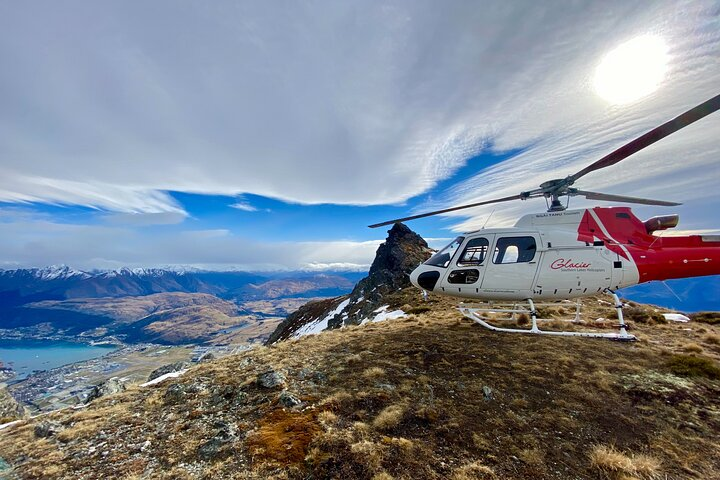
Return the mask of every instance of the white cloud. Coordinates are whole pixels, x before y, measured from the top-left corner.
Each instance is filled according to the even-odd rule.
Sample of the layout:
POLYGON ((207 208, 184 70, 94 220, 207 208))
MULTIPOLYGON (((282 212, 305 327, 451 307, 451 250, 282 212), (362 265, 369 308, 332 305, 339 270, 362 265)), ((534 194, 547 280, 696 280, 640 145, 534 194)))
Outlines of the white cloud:
POLYGON ((249 212, 256 212, 258 209, 250 204, 244 201, 238 201, 235 203, 230 205, 231 208, 233 208, 244 211, 249 212))
POLYGON ((124 225, 82 225, 56 222, 41 215, 34 215, 28 212, 0 209, 0 268, 40 267, 55 264, 67 264, 79 269, 112 269, 122 267, 163 267, 181 265, 187 268, 197 268, 213 270, 226 270, 230 269, 262 271, 279 270, 363 270, 371 264, 381 240, 360 242, 346 241, 306 242, 263 242, 241 237, 223 229, 151 232, 124 225))
POLYGON ((180 223, 186 219, 186 214, 178 212, 161 212, 157 213, 113 213, 103 216, 104 221, 111 225, 128 226, 135 226, 137 227, 155 225, 168 225, 180 223))
MULTIPOLYGON (((425 191, 487 145, 499 150, 530 146, 527 154, 508 166, 467 184, 455 196, 462 199, 532 183, 525 173, 573 169, 652 124, 714 94, 718 82, 718 22, 715 2, 497 2, 493 3, 410 1, 368 3, 326 2, 322 4, 217 2, 179 5, 173 1, 111 3, 84 1, 36 4, 14 3, 0 17, 0 61, 3 65, 0 98, 0 200, 86 205, 126 213, 185 213, 164 190, 232 195, 247 192, 303 203, 373 204, 399 202, 425 191), (588 76, 603 53, 630 37, 649 32, 662 36, 670 47, 671 64, 667 79, 653 98, 626 108, 609 108, 590 91, 588 76)), ((687 169, 705 162, 694 157, 676 168, 687 169)), ((699 133, 702 152, 709 139, 699 133)))
POLYGON ((367 272, 371 264, 340 263, 342 262, 332 263, 316 263, 310 263, 303 266, 302 270, 309 271, 337 271, 360 272, 367 272))

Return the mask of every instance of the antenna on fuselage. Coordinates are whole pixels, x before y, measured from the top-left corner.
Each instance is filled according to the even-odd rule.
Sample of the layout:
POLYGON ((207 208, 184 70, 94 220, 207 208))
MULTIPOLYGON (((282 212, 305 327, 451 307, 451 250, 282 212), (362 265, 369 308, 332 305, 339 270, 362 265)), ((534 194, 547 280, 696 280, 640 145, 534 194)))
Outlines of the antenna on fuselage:
POLYGON ((494 207, 493 209, 487 218, 485 222, 481 228, 481 229, 485 229, 485 228, 496 209, 494 207))

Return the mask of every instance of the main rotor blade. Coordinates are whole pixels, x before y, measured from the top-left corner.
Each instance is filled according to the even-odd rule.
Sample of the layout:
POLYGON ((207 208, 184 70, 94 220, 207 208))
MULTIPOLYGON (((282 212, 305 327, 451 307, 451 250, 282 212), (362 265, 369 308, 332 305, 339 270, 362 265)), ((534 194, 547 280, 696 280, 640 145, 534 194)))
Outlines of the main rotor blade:
POLYGON ((649 205, 668 206, 675 206, 682 205, 681 203, 641 198, 595 192, 578 190, 573 191, 573 195, 580 195, 592 200, 615 201, 627 203, 632 203, 649 205))
POLYGON ((637 152, 675 132, 720 109, 720 94, 719 94, 665 123, 653 129, 619 148, 580 171, 569 177, 571 184, 581 177, 589 173, 615 164, 621 161, 637 152))
POLYGON ((426 217, 449 212, 483 205, 522 199, 522 195, 516 195, 512 196, 497 199, 475 203, 441 210, 434 211, 412 216, 392 220, 376 224, 370 225, 369 228, 375 228, 392 224, 426 217))

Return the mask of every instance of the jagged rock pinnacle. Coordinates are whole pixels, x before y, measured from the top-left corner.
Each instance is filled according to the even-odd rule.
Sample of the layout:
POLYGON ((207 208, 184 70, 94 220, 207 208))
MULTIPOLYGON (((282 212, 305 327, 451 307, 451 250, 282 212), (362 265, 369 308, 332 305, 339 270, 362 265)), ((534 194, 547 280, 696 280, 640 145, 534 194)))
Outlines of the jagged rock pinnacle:
POLYGON ((367 278, 361 282, 368 280, 368 285, 377 286, 386 286, 392 288, 401 288, 409 286, 408 274, 420 263, 427 259, 430 252, 429 248, 425 240, 402 223, 396 223, 389 231, 385 242, 379 246, 367 278))
POLYGON ((410 286, 409 273, 433 253, 423 238, 402 223, 395 223, 389 231, 387 238, 378 248, 367 277, 358 282, 349 297, 340 297, 319 302, 308 303, 292 314, 278 326, 268 340, 268 345, 289 337, 304 325, 332 315, 332 318, 327 318, 327 328, 337 328, 345 324, 358 324, 368 317, 374 317, 373 311, 386 304, 386 295, 410 286), (342 301, 346 304, 338 309, 342 301))

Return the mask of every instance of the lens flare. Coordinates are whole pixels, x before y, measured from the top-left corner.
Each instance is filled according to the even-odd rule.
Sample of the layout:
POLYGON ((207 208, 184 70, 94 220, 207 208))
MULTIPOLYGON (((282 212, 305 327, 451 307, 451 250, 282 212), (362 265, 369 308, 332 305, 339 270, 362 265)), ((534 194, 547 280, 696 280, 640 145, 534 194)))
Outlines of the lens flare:
POLYGON ((596 69, 594 80, 594 89, 599 96, 613 104, 624 104, 632 102, 655 91, 665 75, 667 69, 668 55, 668 48, 660 37, 645 35, 633 39, 621 45, 606 55, 596 69))

